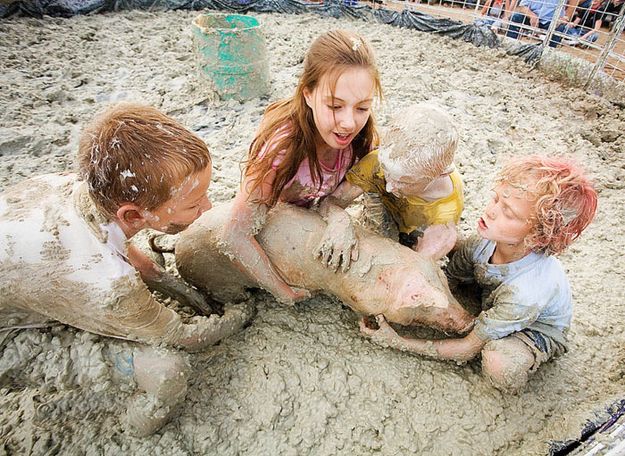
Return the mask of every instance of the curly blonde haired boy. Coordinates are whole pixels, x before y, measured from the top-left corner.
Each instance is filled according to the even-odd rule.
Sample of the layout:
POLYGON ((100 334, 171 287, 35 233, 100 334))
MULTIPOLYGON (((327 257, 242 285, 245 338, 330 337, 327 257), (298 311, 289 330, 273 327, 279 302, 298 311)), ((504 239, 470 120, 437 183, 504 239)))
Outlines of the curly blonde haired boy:
POLYGON ((447 274, 452 282, 477 285, 481 290, 482 308, 470 333, 462 338, 431 341, 404 338, 398 335, 382 317, 378 317, 379 329, 372 329, 362 324, 362 332, 380 344, 436 358, 466 362, 481 353, 483 372, 497 388, 515 391, 526 385, 529 374, 535 371, 542 363, 567 350, 566 333, 572 319, 572 298, 570 286, 563 267, 554 255, 562 252, 578 237, 594 218, 597 205, 597 194, 590 181, 576 164, 565 158, 551 158, 535 155, 513 159, 508 162, 498 176, 492 197, 477 225, 478 234, 466 240, 454 254, 447 268, 447 274))

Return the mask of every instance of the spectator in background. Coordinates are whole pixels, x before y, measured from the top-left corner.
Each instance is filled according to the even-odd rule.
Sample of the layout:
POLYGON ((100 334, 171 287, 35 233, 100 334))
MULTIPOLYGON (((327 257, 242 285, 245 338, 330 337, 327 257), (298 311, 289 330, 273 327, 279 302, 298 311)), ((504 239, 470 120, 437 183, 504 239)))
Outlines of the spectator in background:
MULTIPOLYGON (((518 39, 520 27, 512 24, 521 24, 528 25, 532 27, 544 30, 548 29, 552 20, 559 1, 557 0, 521 0, 511 18, 511 23, 506 36, 511 38, 518 39)), ((549 47, 557 47, 560 43, 561 37, 554 34, 549 43, 549 47)), ((566 25, 563 23, 556 28, 557 32, 565 33, 566 25)))
POLYGON ((507 21, 511 12, 514 8, 515 0, 487 0, 480 13, 483 17, 475 20, 475 25, 489 27, 494 31, 496 31, 502 27, 502 23, 507 21))
POLYGON ((576 45, 580 43, 593 43, 598 39, 600 30, 610 17, 616 17, 619 13, 622 6, 625 0, 585 0, 575 7, 574 12, 571 16, 571 21, 567 23, 567 27, 566 34, 572 37, 570 40, 565 41, 565 44, 572 45, 576 45))

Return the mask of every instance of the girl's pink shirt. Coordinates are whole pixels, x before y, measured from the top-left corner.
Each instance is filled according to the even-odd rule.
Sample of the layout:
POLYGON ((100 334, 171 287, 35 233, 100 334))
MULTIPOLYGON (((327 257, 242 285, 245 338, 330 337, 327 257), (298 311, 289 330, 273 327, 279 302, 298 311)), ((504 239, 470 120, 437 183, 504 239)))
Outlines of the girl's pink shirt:
MULTIPOLYGON (((321 187, 313 182, 312 174, 308 158, 306 158, 301 162, 295 175, 285 186, 281 192, 279 200, 303 207, 310 207, 317 200, 325 197, 333 193, 334 191, 343 180, 350 167, 353 151, 351 143, 347 148, 337 150, 336 160, 332 167, 328 167, 321 163, 322 181, 321 187)), ((278 131, 278 132, 263 148, 259 155, 262 158, 272 146, 286 136, 289 132, 286 127, 278 131)), ((283 160, 286 151, 282 151, 276 156, 271 167, 275 170, 283 160)))

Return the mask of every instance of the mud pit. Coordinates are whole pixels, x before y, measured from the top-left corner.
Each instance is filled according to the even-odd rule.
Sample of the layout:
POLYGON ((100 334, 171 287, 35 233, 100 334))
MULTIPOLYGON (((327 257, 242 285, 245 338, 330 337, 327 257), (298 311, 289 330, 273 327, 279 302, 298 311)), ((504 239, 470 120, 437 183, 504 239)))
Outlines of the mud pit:
MULTIPOLYGON (((64 362, 91 357, 103 343, 99 337, 84 335, 74 339, 82 344, 72 350, 54 351, 73 331, 62 329, 32 335, 42 350, 30 375, 34 380, 52 379, 49 391, 30 386, 3 389, 0 394, 0 453, 46 454, 50 452, 201 454, 407 454, 546 454, 549 441, 575 437, 592 411, 623 396, 625 363, 623 252, 625 113, 602 100, 552 82, 496 51, 482 50, 465 43, 388 26, 307 16, 258 15, 265 27, 272 80, 271 101, 292 94, 307 44, 321 31, 339 27, 356 29, 371 41, 378 56, 386 98, 377 115, 382 127, 388 115, 407 104, 433 98, 446 108, 457 122, 461 137, 457 160, 466 187, 466 209, 460 229, 472 233, 497 163, 506 153, 574 152, 596 178, 600 195, 598 219, 562 259, 572 283, 575 301, 570 353, 540 369, 521 396, 505 397, 481 377, 479 361, 460 366, 378 348, 359 336, 354 313, 330 298, 317 298, 288 309, 262 294, 257 297, 258 315, 249 329, 209 350, 189 357, 195 371, 181 416, 145 441, 124 435, 118 420, 130 395, 98 376, 100 359, 86 362, 98 387, 89 390, 69 389, 73 382, 62 375, 64 362)), ((174 116, 205 139, 213 155, 215 168, 211 196, 216 202, 232 199, 240 179, 237 163, 244 155, 268 99, 242 103, 214 101, 196 77, 189 30, 195 12, 129 12, 68 19, 13 19, 0 22, 0 189, 35 174, 71 169, 80 126, 106 103, 123 99, 148 102, 174 116)), ((3 349, 0 361, 2 370, 19 355, 3 349)))

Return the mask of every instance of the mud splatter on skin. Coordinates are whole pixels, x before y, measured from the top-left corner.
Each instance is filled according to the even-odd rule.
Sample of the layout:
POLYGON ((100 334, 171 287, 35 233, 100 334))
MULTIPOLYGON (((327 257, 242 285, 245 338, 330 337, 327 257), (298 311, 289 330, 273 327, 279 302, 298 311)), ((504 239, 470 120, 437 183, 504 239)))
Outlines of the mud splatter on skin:
MULTIPOLYGON (((1 144, 20 138, 29 130, 32 138, 0 159, 0 189, 22 181, 26 176, 72 169, 78 131, 105 103, 123 99, 156 105, 199 134, 209 144, 215 170, 210 192, 215 203, 231 200, 240 185, 240 166, 268 102, 293 94, 305 49, 320 32, 339 27, 355 29, 372 41, 381 73, 386 102, 375 115, 383 128, 392 112, 413 103, 433 99, 452 115, 461 137, 455 161, 466 186, 466 207, 460 227, 464 234, 471 234, 487 200, 494 169, 505 154, 574 153, 594 176, 601 194, 598 218, 562 258, 572 283, 575 305, 570 352, 541 367, 520 396, 503 396, 483 378, 478 360, 461 366, 377 348, 358 334, 354 313, 333 299, 317 298, 287 309, 262 294, 255 296, 259 315, 245 332, 191 358, 195 371, 180 418, 153 437, 141 440, 122 434, 119 422, 127 395, 87 390, 48 393, 45 399, 72 405, 63 419, 52 416, 41 430, 30 420, 39 389, 1 390, 0 432, 8 452, 42 454, 79 447, 86 452, 112 454, 141 453, 186 454, 262 454, 421 454, 506 455, 547 454, 547 440, 576 437, 590 411, 621 396, 625 385, 619 364, 625 343, 620 322, 625 321, 625 290, 621 285, 625 268, 622 222, 625 218, 624 150, 625 112, 575 87, 562 87, 498 51, 479 49, 464 42, 362 21, 330 20, 308 15, 260 15, 271 63, 272 90, 268 98, 241 103, 216 101, 196 76, 189 25, 198 12, 151 12, 137 11, 63 19, 6 18, 1 25, 0 65, 6 87, 0 94, 1 144)), ((40 345, 49 352, 54 344, 43 338, 40 345)))

